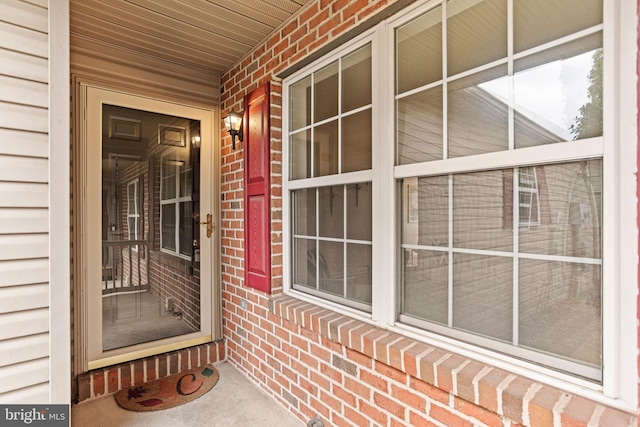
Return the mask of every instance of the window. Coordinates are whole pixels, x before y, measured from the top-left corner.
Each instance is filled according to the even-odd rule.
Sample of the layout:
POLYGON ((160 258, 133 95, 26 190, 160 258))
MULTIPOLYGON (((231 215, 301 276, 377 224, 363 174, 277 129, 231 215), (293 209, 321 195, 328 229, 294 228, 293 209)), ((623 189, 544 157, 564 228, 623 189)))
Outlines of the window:
POLYGON ((180 158, 179 151, 174 151, 163 155, 161 165, 161 187, 160 191, 161 197, 160 205, 161 245, 161 251, 186 258, 190 258, 192 253, 192 170, 187 160, 180 158))
POLYGON ((519 169, 518 177, 519 183, 519 223, 520 227, 528 227, 540 225, 540 206, 538 182, 538 174, 536 166, 532 167, 523 167, 519 169))
MULTIPOLYGON (((131 180, 127 185, 127 220, 128 240, 138 240, 138 228, 139 214, 138 210, 139 204, 139 198, 138 187, 139 179, 131 180)), ((137 245, 132 248, 137 251, 137 245)))
POLYGON ((402 224, 402 263, 399 318, 402 322, 592 378, 600 381, 602 346, 602 242, 601 190, 602 186, 602 3, 596 0, 581 2, 582 13, 574 14, 571 2, 526 2, 499 0, 476 2, 450 0, 395 29, 396 96, 396 178, 417 182, 417 222, 402 224), (541 223, 539 172, 544 171, 552 221, 541 223), (571 143, 571 157, 558 163, 558 146, 595 137, 600 144, 571 143), (518 153, 522 150, 536 155, 535 164, 518 153), (532 42, 540 33, 555 35, 532 42))
MULTIPOLYGON (((614 80, 623 74, 635 79, 634 62, 616 54, 621 29, 613 14, 636 16, 634 7, 612 0, 521 1, 517 0, 434 0, 417 4, 285 80, 285 177, 285 227, 289 238, 284 257, 292 276, 288 288, 297 296, 362 310, 345 312, 461 351, 479 354, 617 397, 623 393, 635 400, 637 384, 625 379, 621 367, 634 363, 637 348, 617 325, 635 324, 635 306, 626 307, 622 294, 635 301, 637 260, 636 235, 626 238, 621 224, 635 230, 634 216, 623 213, 637 208, 620 195, 623 177, 617 165, 623 161, 631 178, 636 165, 621 154, 622 146, 635 153, 635 129, 624 126, 619 107, 635 114, 635 94, 618 94, 614 80), (347 284, 357 269, 347 253, 351 243, 366 247, 372 276, 365 306, 354 304, 347 284), (345 96, 343 63, 366 42, 371 44, 371 80, 354 80, 345 96), (354 139, 345 137, 346 118, 367 111, 372 119, 358 122, 352 133, 362 141, 352 153, 345 148, 354 139), (342 101, 372 91, 372 99, 347 111, 342 101), (369 233, 355 238, 351 232, 366 210, 369 233), (366 208, 355 210, 356 187, 367 188, 366 208)), ((634 31, 634 19, 622 19, 627 30, 634 31)), ((625 195, 635 201, 634 182, 625 195)))
POLYGON ((292 273, 294 289, 370 312, 372 273, 372 211, 371 207, 372 191, 371 175, 372 129, 371 45, 367 44, 334 60, 292 84, 290 88, 289 148, 290 152, 289 163, 293 226, 293 254, 292 273))

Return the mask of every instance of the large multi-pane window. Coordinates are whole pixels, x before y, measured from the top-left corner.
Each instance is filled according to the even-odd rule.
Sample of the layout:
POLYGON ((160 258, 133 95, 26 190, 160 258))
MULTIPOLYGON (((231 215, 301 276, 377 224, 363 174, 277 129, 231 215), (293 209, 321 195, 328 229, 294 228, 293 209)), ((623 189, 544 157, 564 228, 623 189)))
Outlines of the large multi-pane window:
POLYGON ((372 263, 372 176, 372 88, 371 45, 367 44, 327 64, 290 85, 289 110, 289 172, 293 226, 292 252, 293 256, 292 268, 293 288, 301 291, 368 311, 371 305, 372 263))
POLYGON ((166 154, 162 157, 160 174, 161 178, 160 201, 161 251, 183 257, 191 257, 192 251, 192 169, 187 159, 183 158, 184 154, 177 150, 166 154))
MULTIPOLYGON (((126 209, 127 221, 127 226, 128 240, 138 240, 138 225, 140 216, 139 211, 139 192, 138 188, 139 184, 139 179, 135 179, 127 183, 127 196, 126 201, 127 205, 126 209)), ((137 252, 138 246, 136 244, 132 249, 137 252)))
POLYGON ((604 248, 623 244, 605 231, 617 218, 613 202, 621 179, 615 175, 618 141, 606 110, 620 101, 611 82, 620 58, 608 52, 617 27, 604 21, 613 0, 435 0, 416 5, 411 11, 381 23, 375 30, 284 80, 287 115, 285 184, 287 209, 289 290, 362 310, 357 315, 377 323, 494 357, 548 372, 558 371, 595 384, 605 383, 606 357, 619 357, 607 342, 607 330, 615 331, 615 321, 608 323, 604 312, 611 311, 622 285, 615 282, 618 266, 604 248))
POLYGON ((138 240, 138 227, 139 213, 138 211, 139 203, 138 186, 139 180, 135 179, 127 183, 127 220, 128 240, 138 240))
POLYGON ((602 141, 602 3, 598 0, 576 1, 452 0, 435 7, 395 29, 396 176, 403 182, 401 197, 415 199, 408 207, 401 235, 400 321, 554 366, 589 378, 600 379, 602 347, 601 291, 602 287, 602 141), (570 152, 559 161, 558 152, 570 152))

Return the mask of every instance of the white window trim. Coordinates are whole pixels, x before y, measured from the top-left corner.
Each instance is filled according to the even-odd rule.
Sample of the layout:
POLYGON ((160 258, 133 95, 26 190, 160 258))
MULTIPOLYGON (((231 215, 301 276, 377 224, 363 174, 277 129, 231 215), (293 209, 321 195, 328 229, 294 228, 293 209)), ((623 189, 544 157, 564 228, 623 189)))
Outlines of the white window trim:
MULTIPOLYGON (((139 180, 138 178, 131 180, 127 184, 127 226, 128 240, 138 240, 138 220, 140 216, 138 211, 139 199, 139 180), (135 208, 133 214, 129 210, 129 204, 131 192, 133 186, 133 200, 135 208), (131 232, 129 219, 133 218, 135 222, 133 233, 134 238, 131 239, 131 232)), ((136 245, 131 249, 136 252, 138 251, 138 246, 136 245)))
MULTIPOLYGON (((605 137, 583 140, 578 155, 572 142, 554 144, 554 160, 566 161, 604 156, 603 169, 603 318, 603 356, 602 385, 452 339, 396 322, 396 288, 387 284, 397 282, 396 274, 398 240, 396 227, 397 207, 385 201, 396 200, 397 187, 396 179, 424 175, 424 168, 414 164, 395 167, 388 161, 395 156, 394 144, 384 142, 395 141, 393 132, 394 68, 392 57, 394 28, 420 14, 440 4, 442 0, 432 0, 411 5, 375 28, 352 40, 318 62, 302 69, 283 80, 283 264, 286 271, 292 263, 289 191, 298 185, 289 181, 288 146, 289 89, 288 84, 334 60, 368 36, 372 41, 373 87, 373 123, 377 124, 372 140, 373 200, 373 297, 371 315, 292 290, 290 274, 284 274, 284 292, 300 299, 315 303, 395 332, 504 369, 617 408, 634 412, 638 403, 637 382, 638 324, 637 320, 638 268, 638 240, 636 183, 638 134, 636 112, 637 4, 622 0, 604 0, 604 74, 612 77, 604 80, 605 115, 603 119, 605 137)), ((483 154, 482 169, 508 167, 516 163, 522 166, 540 164, 548 158, 545 148, 533 147, 509 152, 483 154)), ((464 158, 457 158, 445 165, 439 161, 429 162, 429 175, 452 173, 451 162, 456 161, 454 169, 468 171, 477 168, 464 158)))
POLYGON ((172 153, 169 152, 162 155, 161 159, 160 184, 160 222, 159 226, 160 230, 160 251, 183 259, 190 260, 191 257, 180 252, 180 203, 185 202, 191 202, 191 196, 180 196, 181 175, 180 171, 180 167, 177 163, 175 166, 176 184, 175 192, 176 196, 170 199, 162 199, 163 179, 163 172, 165 165, 169 162, 173 162, 174 160, 165 161, 165 158, 172 153), (163 247, 162 218, 162 206, 170 204, 175 205, 175 232, 174 236, 176 249, 174 251, 163 247))
MULTIPOLYGON (((329 186, 345 186, 358 183, 371 182, 374 194, 376 190, 376 178, 371 169, 359 171, 349 172, 292 180, 285 179, 284 186, 286 194, 283 198, 283 220, 290 225, 290 210, 292 206, 290 194, 292 190, 317 188, 329 186)), ((342 312, 347 312, 352 316, 371 321, 371 314, 365 312, 370 309, 370 305, 356 301, 350 301, 351 307, 344 305, 347 300, 341 297, 334 298, 327 293, 306 288, 304 292, 293 289, 291 274, 287 274, 285 279, 287 291, 302 299, 316 303, 320 301, 324 304, 342 312)), ((337 61, 341 63, 343 57, 371 43, 371 49, 372 59, 376 54, 376 44, 373 39, 376 30, 369 30, 347 43, 340 49, 322 59, 311 68, 307 67, 288 78, 289 82, 294 83, 311 74, 337 61)), ((321 125, 338 117, 346 117, 371 108, 372 122, 380 121, 374 106, 377 102, 375 98, 376 91, 372 92, 372 103, 344 112, 340 111, 337 115, 295 130, 292 135, 321 125)), ((287 144, 283 148, 283 170, 284 176, 288 177, 290 169, 289 158, 289 122, 288 118, 289 106, 286 102, 283 109, 283 132, 288 133, 286 138, 287 144)), ((373 232, 371 242, 357 241, 346 237, 338 239, 330 239, 316 236, 315 242, 332 240, 342 242, 356 242, 369 245, 375 248, 376 233, 373 232)), ((291 266, 292 259, 289 249, 283 253, 284 265, 291 266)), ((375 254, 372 253, 372 276, 376 281, 376 271, 375 254)), ((294 235, 291 229, 284 233, 287 242, 293 242, 294 235)), ((289 99, 289 85, 282 87, 285 92, 283 99, 289 99)), ((372 151, 376 149, 376 135, 372 135, 372 151)), ((338 166, 342 168, 341 150, 338 150, 338 166)), ((372 206, 372 216, 375 215, 375 206, 372 206)), ((376 78, 376 71, 372 70, 373 74, 372 79, 376 78)), ((337 138, 341 139, 341 133, 339 129, 337 138)), ((338 103, 343 92, 339 91, 338 103)), ((372 162, 376 157, 372 152, 372 162)), ((347 277, 345 270, 344 275, 345 282, 347 277)), ((372 199, 377 197, 372 193, 372 199)), ((313 78, 311 82, 313 88, 313 78)), ((372 163, 372 168, 376 166, 372 163)))
POLYGON ((530 228, 533 226, 537 226, 541 224, 540 217, 541 212, 540 205, 540 201, 538 175, 537 167, 532 165, 531 169, 532 171, 531 176, 531 185, 524 186, 520 185, 522 176, 522 172, 520 169, 518 172, 517 190, 518 194, 518 216, 521 217, 520 209, 525 208, 528 212, 527 220, 519 219, 519 226, 522 228, 530 228), (529 203, 523 203, 520 199, 520 194, 526 194, 529 199, 529 203), (534 215, 534 220, 532 220, 532 215, 534 215), (535 211, 535 215, 531 213, 535 211))

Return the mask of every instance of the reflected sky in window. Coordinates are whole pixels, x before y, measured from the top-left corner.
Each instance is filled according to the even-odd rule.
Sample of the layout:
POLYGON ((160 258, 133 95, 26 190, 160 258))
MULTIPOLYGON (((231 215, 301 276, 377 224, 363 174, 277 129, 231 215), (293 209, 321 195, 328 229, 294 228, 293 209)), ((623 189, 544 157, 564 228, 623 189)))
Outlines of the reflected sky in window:
POLYGON ((479 84, 479 87, 505 103, 511 106, 519 113, 567 141, 574 139, 570 131, 571 125, 576 124, 576 119, 580 114, 580 107, 590 101, 588 89, 590 84, 588 76, 593 64, 593 57, 596 49, 568 58, 554 61, 521 71, 510 77, 503 77, 479 84), (513 83, 514 101, 508 103, 510 83, 513 83))

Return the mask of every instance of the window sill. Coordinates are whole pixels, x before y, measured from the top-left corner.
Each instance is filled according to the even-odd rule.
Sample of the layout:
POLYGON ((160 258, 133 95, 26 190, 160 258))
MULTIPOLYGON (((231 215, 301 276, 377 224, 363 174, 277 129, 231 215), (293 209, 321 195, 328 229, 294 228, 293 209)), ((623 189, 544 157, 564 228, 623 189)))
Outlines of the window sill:
POLYGON ((377 362, 391 367, 457 398, 453 399, 446 398, 443 403, 457 406, 463 404, 458 399, 473 403, 489 411, 525 425, 552 425, 556 423, 578 425, 636 425, 636 416, 593 400, 570 393, 490 365, 445 350, 327 309, 286 295, 277 295, 270 300, 270 310, 272 314, 352 350, 362 354, 377 362))

